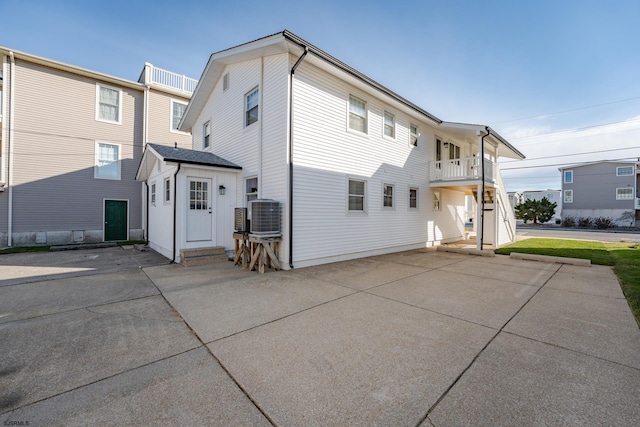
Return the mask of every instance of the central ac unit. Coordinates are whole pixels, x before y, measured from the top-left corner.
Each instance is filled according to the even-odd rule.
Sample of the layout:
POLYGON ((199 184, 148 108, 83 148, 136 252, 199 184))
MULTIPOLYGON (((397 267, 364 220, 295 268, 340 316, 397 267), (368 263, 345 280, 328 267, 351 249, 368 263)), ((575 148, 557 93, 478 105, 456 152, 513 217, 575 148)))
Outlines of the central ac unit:
POLYGON ((236 232, 243 233, 249 232, 249 222, 247 216, 247 208, 235 208, 234 213, 234 229, 236 232))
POLYGON ((250 226, 250 232, 253 234, 260 234, 264 235, 269 234, 281 234, 281 218, 280 203, 274 200, 264 199, 257 199, 250 202, 251 219, 250 226))

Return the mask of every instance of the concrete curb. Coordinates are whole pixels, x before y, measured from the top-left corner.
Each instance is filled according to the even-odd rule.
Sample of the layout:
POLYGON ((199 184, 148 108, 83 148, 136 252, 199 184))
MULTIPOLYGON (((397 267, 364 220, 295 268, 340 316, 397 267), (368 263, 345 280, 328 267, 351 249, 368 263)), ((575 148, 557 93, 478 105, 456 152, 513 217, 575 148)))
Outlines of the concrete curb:
POLYGON ((591 267, 591 260, 585 259, 572 258, 564 257, 541 255, 520 253, 515 252, 511 252, 510 255, 511 258, 523 260, 531 260, 536 261, 556 263, 567 264, 578 266, 582 266, 591 267))
POLYGON ((442 246, 438 246, 436 251, 447 252, 465 254, 480 256, 491 257, 495 257, 495 252, 491 249, 480 250, 476 249, 468 248, 462 248, 442 246))
POLYGON ((55 246, 51 246, 50 249, 51 252, 73 250, 96 249, 102 248, 106 248, 117 247, 117 243, 113 242, 106 242, 102 243, 80 244, 71 245, 55 246))

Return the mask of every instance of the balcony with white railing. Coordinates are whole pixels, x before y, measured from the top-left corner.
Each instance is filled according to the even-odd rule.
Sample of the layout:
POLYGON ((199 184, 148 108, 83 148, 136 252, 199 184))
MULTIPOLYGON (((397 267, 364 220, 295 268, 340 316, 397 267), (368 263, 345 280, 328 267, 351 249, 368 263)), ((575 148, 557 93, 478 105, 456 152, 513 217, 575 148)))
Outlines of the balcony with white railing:
POLYGON ((163 87, 187 94, 192 94, 198 82, 198 80, 160 68, 156 67, 149 63, 145 63, 145 67, 139 81, 151 85, 155 85, 163 87))
MULTIPOLYGON (((463 158, 448 160, 436 161, 432 161, 430 165, 431 177, 431 182, 442 181, 461 181, 480 180, 482 175, 479 157, 471 157, 469 158, 463 158)), ((494 162, 484 158, 485 174, 485 180, 494 182, 494 162)))

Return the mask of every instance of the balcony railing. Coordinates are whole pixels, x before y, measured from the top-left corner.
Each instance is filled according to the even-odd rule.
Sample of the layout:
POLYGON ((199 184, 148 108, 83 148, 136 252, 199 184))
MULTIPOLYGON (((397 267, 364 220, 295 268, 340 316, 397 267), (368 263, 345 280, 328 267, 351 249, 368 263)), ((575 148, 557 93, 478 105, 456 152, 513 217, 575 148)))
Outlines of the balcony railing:
POLYGON ((143 83, 152 84, 163 86, 177 91, 192 94, 199 80, 190 78, 184 75, 179 74, 153 66, 153 65, 146 62, 143 77, 144 75, 143 83))
MULTIPOLYGON (((464 158, 431 162, 431 181, 466 180, 480 180, 482 173, 478 156, 470 158, 464 158)), ((490 181, 494 181, 494 163, 487 159, 484 160, 485 168, 485 178, 490 181)))

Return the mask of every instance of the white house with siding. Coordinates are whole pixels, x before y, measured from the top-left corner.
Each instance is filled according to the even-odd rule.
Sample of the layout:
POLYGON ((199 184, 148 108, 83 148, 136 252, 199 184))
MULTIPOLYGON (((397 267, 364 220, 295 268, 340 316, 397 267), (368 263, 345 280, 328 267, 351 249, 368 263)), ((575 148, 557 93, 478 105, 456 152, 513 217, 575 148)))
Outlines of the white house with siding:
POLYGON ((179 262, 182 247, 222 246, 233 249, 233 208, 246 206, 254 198, 278 200, 282 209, 280 264, 286 269, 436 245, 464 238, 466 214, 465 195, 474 196, 479 205, 475 222, 479 244, 499 246, 515 239, 515 221, 497 165, 498 157, 525 158, 520 152, 488 126, 445 122, 295 35, 285 31, 211 55, 179 127, 193 135, 193 151, 211 153, 241 170, 200 165, 196 168, 148 147, 138 171, 137 180, 160 182, 158 172, 167 168, 178 177, 175 215, 149 208, 151 228, 149 239, 151 247, 179 262), (205 237, 200 236, 187 217, 194 205, 186 195, 194 181, 208 182, 211 215, 197 221, 205 237), (171 236, 171 221, 176 223, 178 237, 171 236), (224 183, 225 196, 216 190, 224 183))
POLYGON ((43 244, 47 245, 146 238, 146 188, 134 178, 145 144, 149 141, 185 147, 191 147, 191 135, 177 127, 195 86, 195 81, 146 63, 138 81, 131 81, 6 48, 0 47, 2 70, 0 158, 0 247, 43 244))

